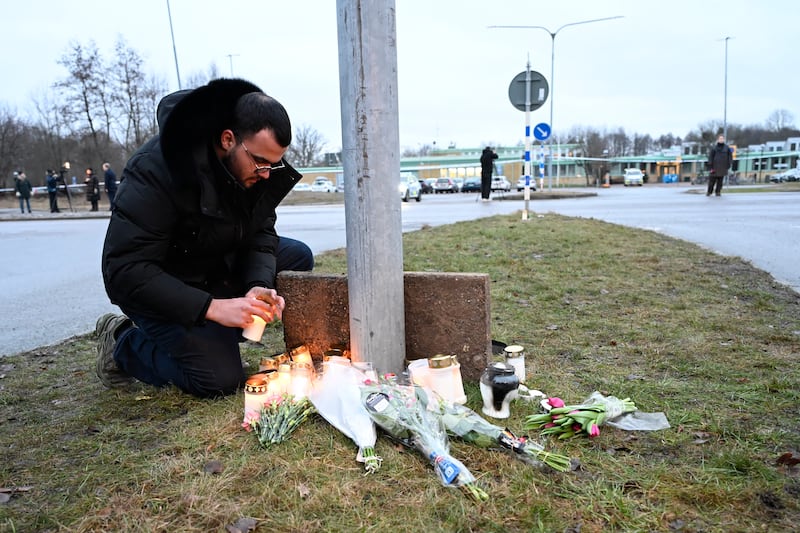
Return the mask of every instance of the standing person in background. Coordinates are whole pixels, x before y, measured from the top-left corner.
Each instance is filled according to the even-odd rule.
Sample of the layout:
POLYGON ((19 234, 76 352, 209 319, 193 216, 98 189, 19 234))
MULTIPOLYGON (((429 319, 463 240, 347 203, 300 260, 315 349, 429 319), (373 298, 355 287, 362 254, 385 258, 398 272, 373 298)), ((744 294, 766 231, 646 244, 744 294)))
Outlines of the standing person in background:
POLYGON ((27 207, 28 213, 31 213, 30 200, 31 194, 33 189, 31 184, 27 178, 24 172, 19 172, 15 185, 15 191, 16 195, 19 199, 21 213, 25 213, 24 207, 27 207))
POLYGON ((709 173, 709 178, 707 192, 707 196, 711 196, 712 192, 717 196, 721 196, 721 191, 724 179, 732 165, 732 150, 725 142, 725 136, 720 133, 716 144, 711 148, 708 161, 709 173))
POLYGON ((484 149, 480 158, 481 168, 481 193, 482 201, 489 201, 490 199, 492 175, 494 167, 494 160, 498 158, 498 155, 493 151, 491 147, 487 146, 484 149))
POLYGON ((93 172, 93 170, 90 166, 85 172, 86 176, 85 180, 87 200, 91 203, 91 211, 98 211, 98 204, 100 196, 99 180, 93 172))
POLYGON ((104 173, 104 187, 109 199, 110 210, 113 210, 115 205, 115 197, 117 189, 117 180, 116 175, 111 168, 109 163, 105 162, 102 166, 104 173))
POLYGON ((58 180, 58 174, 53 170, 48 170, 46 174, 46 183, 49 199, 50 213, 56 213, 60 212, 57 202, 58 180))

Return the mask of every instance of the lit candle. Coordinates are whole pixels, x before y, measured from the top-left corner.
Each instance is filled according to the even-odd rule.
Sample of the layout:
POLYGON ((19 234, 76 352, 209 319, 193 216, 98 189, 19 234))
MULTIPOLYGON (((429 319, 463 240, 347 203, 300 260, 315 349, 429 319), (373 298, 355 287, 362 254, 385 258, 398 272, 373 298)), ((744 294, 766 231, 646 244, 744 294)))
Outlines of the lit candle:
POLYGON ((297 401, 307 396, 311 385, 312 369, 310 365, 302 363, 296 363, 292 365, 291 372, 291 381, 289 391, 295 398, 297 401))
POLYGON ((277 387, 277 394, 283 394, 289 392, 291 381, 291 367, 289 363, 284 363, 279 366, 277 374, 278 375, 276 389, 277 387))
POLYGON ((249 417, 258 417, 268 395, 268 386, 267 381, 263 375, 257 374, 247 379, 244 389, 244 414, 245 420, 249 417))
POLYGON ((252 315, 252 322, 242 330, 242 336, 247 339, 256 342, 260 342, 265 328, 266 322, 260 317, 256 315, 252 315))
POLYGON ((270 397, 275 396, 279 396, 281 393, 279 389, 278 376, 278 372, 272 372, 266 375, 267 381, 267 396, 270 397))
POLYGON ((262 357, 259 364, 259 372, 264 373, 273 372, 277 370, 278 362, 272 357, 268 356, 266 357, 262 357))
POLYGON ((313 365, 313 361, 310 352, 309 348, 305 345, 300 345, 290 351, 292 361, 296 363, 303 364, 313 365))

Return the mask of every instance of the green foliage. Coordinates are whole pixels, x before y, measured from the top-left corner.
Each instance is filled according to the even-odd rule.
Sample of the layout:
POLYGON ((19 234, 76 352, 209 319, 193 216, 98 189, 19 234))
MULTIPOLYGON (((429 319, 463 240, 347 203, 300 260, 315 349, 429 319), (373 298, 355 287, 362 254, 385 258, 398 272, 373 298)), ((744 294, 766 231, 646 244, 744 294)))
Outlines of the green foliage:
MULTIPOLYGON (((365 478, 352 442, 316 416, 299 427, 288 441, 265 450, 242 427, 242 395, 213 400, 195 400, 171 388, 157 389, 141 385, 122 391, 106 391, 93 376, 94 341, 86 336, 0 360, 1 487, 31 487, 0 505, 0 531, 219 531, 244 516, 259 519, 258 531, 671 531, 790 531, 800 519, 798 468, 778 461, 783 454, 800 450, 800 376, 796 371, 800 342, 800 296, 750 265, 659 234, 592 221, 546 214, 523 222, 517 214, 423 230, 404 236, 405 270, 489 272, 493 338, 527 347, 528 385, 577 404, 595 390, 622 398, 630 397, 643 412, 664 412, 673 428, 651 433, 605 429, 595 439, 542 440, 547 449, 578 459, 581 468, 568 474, 534 469, 500 453, 453 440, 451 450, 475 474, 492 499, 479 505, 442 486, 424 460, 380 437, 375 452, 384 458, 380 471, 365 478), (209 473, 205 467, 214 460, 222 466, 209 473)), ((261 356, 283 351, 280 325, 268 329, 265 349, 243 345, 245 359, 253 369, 261 356)), ((318 268, 325 272, 346 272, 345 254, 340 250, 318 257, 318 268)), ((517 401, 506 424, 517 433, 535 406, 517 401)), ((466 382, 469 407, 480 410, 480 395, 476 383, 466 382)))

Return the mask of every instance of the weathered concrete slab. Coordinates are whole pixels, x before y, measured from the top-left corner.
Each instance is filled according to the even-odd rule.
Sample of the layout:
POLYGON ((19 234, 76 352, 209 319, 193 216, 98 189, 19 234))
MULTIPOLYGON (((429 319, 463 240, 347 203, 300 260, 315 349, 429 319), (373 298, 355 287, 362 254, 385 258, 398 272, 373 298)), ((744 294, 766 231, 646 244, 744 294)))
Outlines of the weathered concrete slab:
MULTIPOLYGON (((487 274, 475 273, 449 273, 405 272, 404 279, 405 317, 406 331, 406 360, 430 357, 437 354, 456 354, 461 364, 463 378, 477 380, 490 360, 491 347, 489 278, 487 274)), ((277 279, 278 292, 287 300, 283 316, 285 344, 289 348, 302 344, 307 344, 315 360, 320 359, 324 351, 337 344, 349 345, 349 312, 346 276, 308 272, 281 272, 277 279)))

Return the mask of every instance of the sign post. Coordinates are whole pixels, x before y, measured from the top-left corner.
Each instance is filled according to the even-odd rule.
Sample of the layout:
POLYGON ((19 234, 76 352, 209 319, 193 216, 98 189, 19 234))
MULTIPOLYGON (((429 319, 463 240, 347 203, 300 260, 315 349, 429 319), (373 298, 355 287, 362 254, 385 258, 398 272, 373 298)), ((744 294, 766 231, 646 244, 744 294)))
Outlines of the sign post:
MULTIPOLYGON (((549 92, 548 83, 540 73, 530 70, 530 62, 528 61, 525 71, 520 73, 512 79, 508 92, 510 101, 514 107, 525 112, 525 145, 524 168, 525 177, 524 198, 524 208, 522 214, 522 220, 527 220, 529 208, 531 171, 531 142, 530 111, 537 109, 545 103, 549 92)), ((543 123, 536 126, 534 133, 537 139, 546 131, 546 137, 549 137, 550 129, 548 125, 543 123)))

